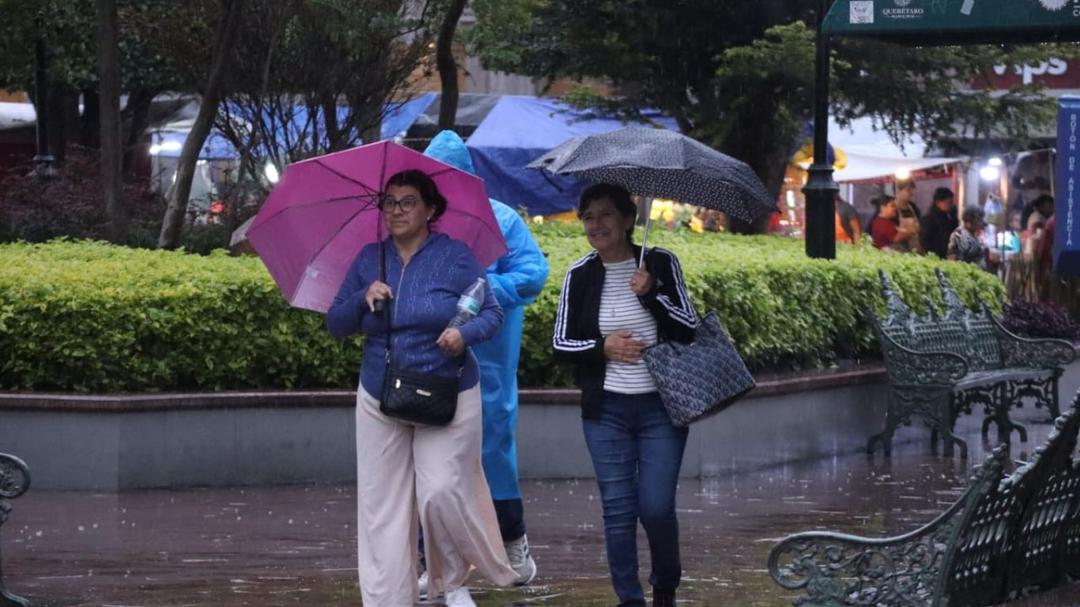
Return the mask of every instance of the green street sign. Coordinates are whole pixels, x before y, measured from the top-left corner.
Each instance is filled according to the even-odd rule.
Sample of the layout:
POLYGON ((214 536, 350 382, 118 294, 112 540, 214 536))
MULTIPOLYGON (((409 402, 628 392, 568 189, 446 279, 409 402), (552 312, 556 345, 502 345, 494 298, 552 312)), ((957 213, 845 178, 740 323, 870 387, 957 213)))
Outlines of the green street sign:
POLYGON ((826 16, 822 31, 835 36, 871 37, 905 44, 926 45, 949 45, 953 44, 1061 41, 1080 41, 1080 0, 836 0, 826 16))

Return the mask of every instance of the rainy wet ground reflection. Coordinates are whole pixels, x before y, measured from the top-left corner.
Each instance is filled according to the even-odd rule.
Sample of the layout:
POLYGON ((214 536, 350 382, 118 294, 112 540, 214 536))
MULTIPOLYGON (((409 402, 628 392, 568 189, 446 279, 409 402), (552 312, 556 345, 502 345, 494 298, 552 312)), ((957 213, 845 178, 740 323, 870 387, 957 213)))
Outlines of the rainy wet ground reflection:
MULTIPOLYGON (((353 487, 275 487, 86 493, 33 490, 15 502, 13 516, 3 530, 4 563, 9 589, 32 598, 37 606, 193 606, 360 605, 355 585, 353 487)), ((897 446, 891 461, 857 454, 723 477, 681 482, 679 499, 686 578, 679 594, 681 605, 772 607, 789 605, 790 597, 770 580, 765 570, 766 556, 775 539, 792 532, 817 528, 872 535, 908 532, 935 516, 961 493, 972 465, 984 459, 975 424, 965 422, 963 430, 973 451, 969 463, 932 456, 924 440, 897 446)), ((528 589, 500 590, 479 583, 474 594, 479 606, 600 607, 613 605, 602 548, 600 504, 593 480, 526 483, 524 488, 532 548, 540 568, 539 580, 528 589)), ((1080 605, 1080 585, 1014 603, 1022 607, 1080 605)), ((1049 425, 1028 421, 1032 443, 1014 446, 1013 458, 1023 459, 1045 438, 1049 425)), ((923 429, 911 427, 909 436, 926 436, 923 429)), ((1041 411, 1027 411, 1028 420, 1042 417, 1041 411)))

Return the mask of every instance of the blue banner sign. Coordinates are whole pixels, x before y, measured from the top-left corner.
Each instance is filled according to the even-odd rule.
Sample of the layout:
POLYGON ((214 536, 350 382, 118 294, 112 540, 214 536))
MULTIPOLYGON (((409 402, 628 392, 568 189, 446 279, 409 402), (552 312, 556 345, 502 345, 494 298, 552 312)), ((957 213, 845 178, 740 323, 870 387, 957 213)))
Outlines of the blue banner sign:
POLYGON ((1063 96, 1059 100, 1055 202, 1055 224, 1053 254, 1054 270, 1056 274, 1063 276, 1080 276, 1080 192, 1080 97, 1072 96, 1063 96))

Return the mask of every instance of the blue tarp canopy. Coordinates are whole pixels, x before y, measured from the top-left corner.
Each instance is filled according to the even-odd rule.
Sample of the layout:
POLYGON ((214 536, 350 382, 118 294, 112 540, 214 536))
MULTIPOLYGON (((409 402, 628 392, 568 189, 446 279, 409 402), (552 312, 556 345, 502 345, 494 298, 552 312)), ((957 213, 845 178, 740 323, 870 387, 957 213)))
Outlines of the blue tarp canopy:
MULTIPOLYGON (((525 167, 528 163, 570 138, 616 130, 628 125, 617 119, 595 117, 555 99, 526 96, 498 96, 476 95, 467 109, 459 108, 459 123, 479 124, 467 141, 477 172, 485 181, 489 195, 515 208, 525 208, 530 215, 545 215, 575 209, 578 195, 586 183, 577 179, 551 176, 525 167)), ((439 93, 428 92, 408 101, 387 105, 381 128, 382 139, 392 139, 408 132, 436 102, 439 93)), ((181 123, 173 128, 166 127, 153 133, 151 142, 155 155, 167 158, 178 157, 191 123, 181 123)), ((212 130, 199 156, 205 160, 238 159, 239 154, 229 141, 216 130, 212 130)), ((294 139, 309 136, 302 131, 307 123, 307 108, 297 104, 288 125, 279 126, 278 136, 294 139)), ((675 121, 654 111, 643 112, 644 119, 664 128, 678 130, 675 121)), ((232 113, 238 119, 244 119, 243 111, 235 107, 232 113)), ((339 108, 343 118, 347 109, 339 108)))
MULTIPOLYGON (((165 158, 179 158, 183 145, 189 134, 188 130, 155 131, 151 137, 151 154, 165 158)), ((226 160, 239 158, 239 154, 233 145, 222 135, 217 130, 212 130, 208 136, 200 152, 199 159, 204 160, 226 160)))
MULTIPOLYGON (((503 96, 466 142, 478 174, 484 179, 489 196, 516 208, 526 208, 529 215, 546 215, 576 209, 579 192, 587 183, 581 180, 547 175, 533 169, 526 169, 525 165, 570 138, 612 131, 628 125, 617 119, 595 118, 557 100, 524 96, 503 96)), ((643 117, 666 129, 678 130, 675 120, 655 112, 646 112, 643 117)))
MULTIPOLYGON (((431 104, 438 97, 437 93, 427 93, 402 103, 391 103, 386 106, 380 134, 382 139, 391 139, 403 134, 431 104)), ((155 150, 157 156, 174 158, 179 157, 182 146, 191 130, 185 128, 161 130, 153 134, 151 144, 160 146, 155 150)), ((200 153, 200 159, 208 160, 239 159, 239 151, 216 129, 211 131, 200 153)), ((277 136, 285 140, 295 140, 310 135, 304 132, 308 122, 308 111, 304 105, 298 104, 292 108, 292 115, 288 123, 279 124, 276 130, 277 136)), ((234 117, 241 120, 245 119, 245 112, 240 107, 232 107, 231 112, 234 117)), ((338 107, 338 120, 345 120, 348 114, 348 107, 338 107)), ((319 130, 323 129, 321 118, 316 126, 319 130)))
POLYGON ((428 92, 406 102, 399 104, 388 105, 384 114, 381 130, 382 139, 391 139, 399 136, 403 136, 419 117, 430 107, 432 103, 439 95, 433 92, 428 92))

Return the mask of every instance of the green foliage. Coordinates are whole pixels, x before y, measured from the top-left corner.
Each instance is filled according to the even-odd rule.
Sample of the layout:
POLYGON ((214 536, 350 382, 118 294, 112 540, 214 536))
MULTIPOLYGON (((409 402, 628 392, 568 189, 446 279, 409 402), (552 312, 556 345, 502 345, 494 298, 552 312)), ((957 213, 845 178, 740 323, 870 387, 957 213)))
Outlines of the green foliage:
MULTIPOLYGON (((939 307, 941 302, 933 269, 942 266, 969 306, 981 299, 999 311, 1004 299, 1004 289, 995 277, 970 265, 906 255, 883 253, 866 244, 856 247, 840 246, 836 262, 806 259, 803 241, 773 236, 738 236, 656 230, 649 235, 650 244, 671 249, 680 259, 690 295, 700 313, 715 310, 750 366, 755 369, 787 369, 819 367, 830 363, 840 356, 861 356, 876 353, 876 341, 862 309, 868 306, 884 311, 877 270, 884 267, 907 301, 923 311, 928 294, 939 307)), ((533 230, 552 267, 547 287, 536 304, 526 309, 525 332, 520 366, 522 385, 550 384, 550 337, 558 297, 566 267, 590 250, 579 225, 575 225, 544 225, 533 230)), ((557 375, 555 380, 562 383, 567 375, 557 375)))
MULTIPOLYGON (((326 332, 321 315, 289 308, 257 258, 230 258, 220 252, 204 257, 175 252, 129 249, 96 242, 55 241, 44 244, 0 244, 0 385, 1 389, 117 392, 154 390, 337 387, 353 386, 360 357, 360 340, 335 341, 326 332)), ((837 262, 806 259, 801 241, 775 237, 744 237, 655 230, 649 241, 677 252, 687 277, 689 293, 701 312, 715 309, 753 369, 787 369, 826 365, 839 356, 870 354, 876 346, 862 306, 882 307, 876 269, 885 267, 908 302, 921 306, 927 293, 938 299, 933 267, 944 267, 957 290, 972 305, 978 297, 999 309, 1005 294, 997 279, 969 265, 878 252, 869 246, 841 247, 837 262)), ((527 308, 519 374, 522 386, 569 386, 569 370, 552 365, 550 338, 565 268, 590 250, 579 225, 546 224, 533 229, 552 266, 549 282, 537 302, 527 308)))
MULTIPOLYGON (((473 5, 479 23, 467 38, 472 50, 488 68, 514 71, 536 77, 594 79, 613 84, 618 101, 632 109, 659 108, 678 120, 681 130, 752 165, 770 190, 779 188, 786 154, 801 144, 801 126, 812 118, 812 86, 814 78, 814 31, 816 0, 689 0, 673 3, 615 0, 576 2, 565 0, 476 0, 473 5)), ((1022 86, 1003 94, 987 92, 979 86, 994 65, 1036 63, 1053 56, 1067 58, 1077 53, 1072 45, 937 47, 910 48, 865 40, 834 39, 831 111, 842 121, 869 115, 895 139, 912 132, 935 144, 957 139, 969 146, 959 153, 986 152, 973 147, 983 144, 1019 148, 1052 117, 1053 103, 1032 86, 1022 86)))
MULTIPOLYGON (((33 91, 35 41, 40 35, 45 42, 49 58, 49 80, 55 87, 79 90, 96 87, 96 3, 92 0, 0 0, 0 80, 0 87, 33 91)), ((189 16, 200 11, 199 17, 205 19, 207 0, 176 3, 169 0, 118 0, 120 58, 124 90, 143 89, 185 89, 186 83, 180 80, 180 66, 193 59, 185 49, 159 47, 157 34, 183 28, 190 34, 202 34, 193 28, 198 21, 189 16)), ((187 37, 188 46, 202 44, 198 38, 187 37)))
POLYGON ((360 358, 357 341, 338 342, 329 336, 319 315, 289 308, 256 258, 231 258, 221 254, 204 257, 174 252, 127 249, 102 243, 55 241, 42 245, 14 244, 0 245, 0 387, 7 389, 112 392, 189 389, 209 390, 278 387, 349 386, 360 358))
POLYGON ((239 41, 226 86, 226 102, 220 109, 214 126, 240 151, 250 147, 251 161, 243 171, 255 179, 266 158, 285 164, 327 152, 348 148, 377 132, 386 104, 394 100, 408 98, 415 70, 427 53, 433 16, 426 14, 423 20, 407 17, 401 10, 402 0, 304 0, 285 3, 277 0, 252 0, 257 10, 245 17, 239 31, 239 41))

